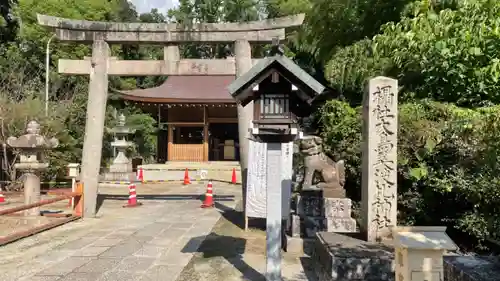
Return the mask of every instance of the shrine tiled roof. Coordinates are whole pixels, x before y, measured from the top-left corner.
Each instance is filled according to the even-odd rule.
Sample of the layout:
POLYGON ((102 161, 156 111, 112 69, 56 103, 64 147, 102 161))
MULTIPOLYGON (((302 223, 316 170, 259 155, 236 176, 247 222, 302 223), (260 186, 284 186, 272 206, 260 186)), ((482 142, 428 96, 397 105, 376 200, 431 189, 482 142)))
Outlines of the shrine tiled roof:
POLYGON ((129 100, 145 102, 170 103, 235 103, 227 88, 235 79, 235 76, 215 76, 205 75, 203 76, 169 76, 163 84, 157 87, 124 91, 119 92, 122 98, 129 100))
POLYGON ((232 97, 236 97, 241 94, 243 95, 238 98, 244 100, 243 105, 250 100, 249 98, 252 94, 249 90, 259 83, 258 78, 263 79, 262 74, 271 69, 275 68, 293 84, 301 90, 300 98, 309 103, 313 102, 316 97, 324 93, 326 88, 305 71, 293 62, 293 61, 282 54, 278 54, 262 59, 247 72, 234 81, 228 86, 228 90, 232 97))

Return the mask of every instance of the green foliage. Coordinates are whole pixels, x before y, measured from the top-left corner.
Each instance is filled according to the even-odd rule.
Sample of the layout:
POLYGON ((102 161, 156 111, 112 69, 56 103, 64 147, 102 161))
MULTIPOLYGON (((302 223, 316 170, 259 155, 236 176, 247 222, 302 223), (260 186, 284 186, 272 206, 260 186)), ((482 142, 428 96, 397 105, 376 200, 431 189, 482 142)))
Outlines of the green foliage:
MULTIPOLYGON (((359 108, 351 108, 346 103, 339 101, 333 100, 328 102, 321 108, 319 117, 322 128, 322 137, 324 140, 324 146, 327 153, 345 161, 346 167, 346 186, 360 186, 361 180, 359 170, 361 166, 361 125, 360 113, 359 108)), ((349 197, 355 200, 359 200, 361 195, 358 189, 351 188, 347 190, 349 197)))
MULTIPOLYGON (((230 1, 216 0, 197 0, 193 1, 185 0, 181 0, 178 7, 168 12, 168 18, 172 21, 181 24, 189 29, 201 22, 209 23, 226 22, 252 21, 260 19, 259 11, 261 7, 260 1, 252 0, 234 0, 230 1)), ((207 43, 188 43, 180 46, 181 57, 188 58, 201 58, 205 59, 214 58, 224 58, 234 55, 233 48, 234 44, 226 43, 209 44, 207 43)), ((263 53, 260 46, 253 46, 253 54, 256 58, 263 53)))
POLYGON ((397 77, 402 88, 400 93, 401 101, 426 98, 453 103, 468 107, 489 105, 500 102, 498 81, 500 76, 500 67, 498 54, 500 46, 499 27, 500 3, 495 1, 461 1, 455 9, 433 10, 416 9, 415 14, 402 18, 400 22, 389 22, 383 26, 381 32, 371 40, 362 41, 336 51, 335 55, 326 68, 327 78, 335 89, 342 91, 350 101, 358 103, 362 94, 362 82, 374 75, 383 75, 397 77))
MULTIPOLYGON (((482 246, 481 242, 488 237, 498 238, 500 223, 499 208, 500 198, 498 156, 500 152, 498 130, 500 114, 498 90, 499 68, 499 25, 500 5, 498 1, 481 0, 477 1, 462 0, 458 1, 412 1, 400 10, 400 20, 394 15, 393 19, 381 25, 380 31, 373 30, 364 34, 370 38, 360 38, 353 29, 352 41, 348 36, 324 51, 332 57, 325 65, 325 76, 335 93, 344 101, 328 101, 320 112, 321 127, 327 149, 334 153, 336 157, 346 159, 347 169, 347 190, 350 198, 360 200, 361 114, 359 106, 362 100, 366 79, 381 75, 398 78, 399 86, 398 192, 399 224, 436 225, 446 224, 451 227, 453 235, 467 246, 482 246)), ((347 27, 360 13, 340 15, 330 14, 333 19, 347 27)), ((323 37, 310 34, 320 46, 327 41, 327 32, 317 30, 323 37)), ((315 21, 323 23, 326 16, 317 11, 315 21)), ((357 28, 371 30, 364 23, 357 28)), ((326 24, 323 30, 335 25, 326 24)), ((310 50, 311 55, 318 55, 310 50)))
MULTIPOLYGON (((50 103, 49 106, 48 116, 45 115, 45 102, 36 95, 30 95, 22 97, 9 95, 5 92, 0 92, 0 113, 1 127, 0 142, 5 143, 6 139, 11 136, 17 137, 26 134, 26 126, 29 121, 35 120, 41 124, 41 134, 47 138, 56 137, 60 142, 60 146, 51 151, 47 154, 48 160, 51 164, 48 171, 44 174, 51 178, 57 176, 61 171, 65 171, 66 164, 70 161, 74 161, 71 156, 79 151, 75 151, 76 140, 67 132, 65 124, 71 104, 67 103, 50 103)), ((13 165, 16 159, 8 159, 11 161, 6 161, 2 158, 2 164, 13 180, 16 178, 13 167, 13 165)))
MULTIPOLYGON (((87 45, 59 43, 54 37, 51 41, 50 79, 49 98, 57 102, 49 101, 49 116, 45 117, 44 108, 45 50, 47 42, 52 35, 51 31, 38 25, 36 15, 38 13, 70 18, 103 21, 136 21, 141 20, 145 22, 165 21, 165 17, 156 11, 139 16, 127 0, 97 1, 52 0, 44 1, 20 0, 7 11, 13 16, 9 19, 19 25, 19 29, 12 29, 14 36, 2 41, 0 48, 0 95, 3 109, 0 114, 5 125, 3 131, 6 137, 11 135, 17 136, 23 133, 27 121, 34 119, 41 123, 45 134, 57 137, 60 141, 60 146, 49 154, 50 168, 44 175, 49 179, 65 176, 68 162, 80 162, 85 130, 88 78, 80 77, 62 76, 56 73, 56 63, 59 58, 80 59, 91 54, 87 45)), ((137 145, 133 152, 142 155, 148 160, 155 156, 156 144, 155 120, 145 114, 132 103, 125 108, 119 108, 128 118, 131 124, 137 131, 133 138, 137 145)), ((163 48, 131 46, 121 47, 113 46, 112 53, 125 59, 162 59, 163 48)), ((123 79, 113 77, 110 81, 110 88, 130 89, 137 86, 144 87, 156 86, 163 81, 164 77, 153 78, 149 77, 138 79, 131 78, 123 79)), ((103 166, 108 162, 113 153, 109 144, 113 137, 106 133, 103 150, 103 166)), ((113 106, 108 107, 107 113, 106 126, 113 126, 115 110, 113 106)))
MULTIPOLYGON (((500 204, 500 190, 498 186, 500 179, 498 163, 500 159, 500 138, 497 133, 500 128, 500 107, 479 108, 474 110, 461 108, 451 104, 445 104, 427 100, 404 104, 399 107, 398 164, 398 217, 401 224, 434 225, 445 224, 474 238, 479 242, 488 237, 499 238, 500 229, 498 212, 500 204)), ((352 108, 347 103, 338 101, 328 101, 321 110, 322 136, 325 140, 325 146, 335 157, 346 160, 347 175, 346 188, 351 199, 360 200, 362 120, 360 108, 352 108)))
MULTIPOLYGON (((143 158, 146 163, 150 163, 155 161, 157 142, 157 121, 149 114, 145 113, 139 108, 135 107, 128 103, 125 103, 120 105, 116 105, 108 110, 109 114, 106 123, 107 131, 111 129, 116 126, 119 114, 123 114, 126 118, 126 126, 136 131, 133 135, 129 136, 129 140, 135 143, 135 145, 130 152, 129 156, 134 157, 138 156, 143 158)), ((112 153, 112 149, 110 143, 113 139, 112 133, 106 132, 106 138, 111 141, 106 142, 108 150, 108 157, 111 157, 112 153)))
POLYGON ((446 9, 437 13, 432 11, 420 13, 413 18, 405 18, 397 24, 391 23, 385 26, 382 34, 374 38, 374 48, 379 52, 392 59, 394 66, 400 74, 399 78, 408 91, 413 91, 418 98, 432 98, 437 100, 454 102, 458 104, 467 106, 484 104, 490 102, 496 103, 500 101, 498 94, 498 81, 500 74, 498 51, 500 44, 499 34, 500 22, 498 18, 500 14, 500 3, 491 1, 463 1, 457 10, 446 9))
POLYGON ((317 62, 326 63, 332 56, 338 47, 344 47, 364 38, 373 36, 378 33, 380 27, 387 22, 398 20, 405 7, 412 0, 361 0, 357 1, 341 0, 272 0, 267 2, 273 16, 293 14, 305 12, 307 16, 304 25, 290 37, 292 45, 299 54, 303 52, 313 56, 317 62))
POLYGON ((367 78, 382 75, 391 76, 391 60, 384 58, 372 56, 373 50, 372 45, 372 41, 366 39, 357 42, 345 48, 339 48, 334 57, 325 67, 325 75, 332 86, 340 95, 341 97, 346 99, 351 103, 357 105, 361 103, 365 86, 365 82, 367 78))

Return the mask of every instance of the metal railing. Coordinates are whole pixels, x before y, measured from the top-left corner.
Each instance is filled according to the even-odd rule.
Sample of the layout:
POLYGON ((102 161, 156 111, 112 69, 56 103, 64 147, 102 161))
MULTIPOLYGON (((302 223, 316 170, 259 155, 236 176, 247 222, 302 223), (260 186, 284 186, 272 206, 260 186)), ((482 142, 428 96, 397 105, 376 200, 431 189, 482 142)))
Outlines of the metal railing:
POLYGON ((61 201, 70 199, 74 200, 74 206, 71 214, 49 214, 43 216, 52 217, 61 217, 50 222, 25 230, 14 232, 5 236, 0 236, 0 246, 10 243, 23 238, 64 224, 81 218, 83 217, 83 202, 84 198, 83 191, 83 183, 77 183, 75 192, 65 192, 61 195, 52 198, 39 201, 31 204, 27 204, 11 208, 0 210, 0 216, 14 215, 19 212, 46 205, 61 201))

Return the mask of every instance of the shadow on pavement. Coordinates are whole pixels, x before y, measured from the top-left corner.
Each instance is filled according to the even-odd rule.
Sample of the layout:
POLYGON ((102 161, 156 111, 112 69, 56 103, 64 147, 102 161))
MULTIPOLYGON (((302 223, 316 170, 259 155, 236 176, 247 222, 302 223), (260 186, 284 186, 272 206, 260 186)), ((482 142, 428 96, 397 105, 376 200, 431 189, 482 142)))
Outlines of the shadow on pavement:
MULTIPOLYGON (((243 212, 232 209, 222 205, 215 201, 215 207, 225 212, 221 212, 221 214, 225 219, 242 230, 244 230, 244 216, 243 212)), ((249 225, 253 228, 259 229, 265 231, 266 227, 266 223, 265 219, 259 218, 249 218, 249 225)), ((236 208, 241 207, 242 202, 240 202, 236 208)), ((218 201, 223 201, 222 199, 218 201)))
MULTIPOLYGON (((246 248, 247 240, 243 238, 218 234, 217 226, 206 236, 201 236, 193 238, 186 244, 182 250, 185 253, 201 253, 205 259, 206 258, 222 257, 237 269, 244 276, 242 280, 265 281, 265 277, 251 266, 245 262, 243 258, 246 248)), ((244 221, 242 213, 234 210, 234 209, 216 201, 214 207, 220 211, 223 218, 238 227, 243 228, 244 221)))
MULTIPOLYGON (((217 202, 217 199, 214 203, 215 207, 216 208, 220 210, 223 217, 225 219, 242 230, 244 230, 244 217, 243 212, 240 212, 226 206, 217 202)), ((265 220, 263 225, 265 230, 265 220)), ((242 204, 242 202, 241 201, 238 205, 242 204)))
POLYGON ((243 276, 244 280, 261 281, 265 281, 265 277, 251 266, 246 263, 243 259, 243 255, 245 251, 246 243, 246 239, 236 237, 220 235, 212 232, 209 235, 192 238, 185 246, 182 250, 183 253, 202 253, 204 258, 208 258, 221 257, 225 259, 237 269, 243 276), (196 249, 202 239, 201 246, 197 249, 196 249))

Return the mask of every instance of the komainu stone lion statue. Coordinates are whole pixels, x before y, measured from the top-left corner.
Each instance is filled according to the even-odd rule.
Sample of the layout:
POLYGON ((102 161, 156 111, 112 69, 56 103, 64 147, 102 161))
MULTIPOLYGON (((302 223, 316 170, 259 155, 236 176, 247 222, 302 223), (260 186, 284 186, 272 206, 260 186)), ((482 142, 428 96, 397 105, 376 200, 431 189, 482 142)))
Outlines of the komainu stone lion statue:
POLYGON ((343 160, 336 162, 334 161, 324 153, 322 145, 322 138, 315 136, 307 136, 300 140, 299 148, 304 158, 304 179, 302 183, 302 190, 306 190, 323 189, 323 197, 328 198, 345 198, 345 193, 344 187, 345 181, 345 169, 343 160), (319 183, 313 186, 313 177, 317 171, 321 177, 319 183))

